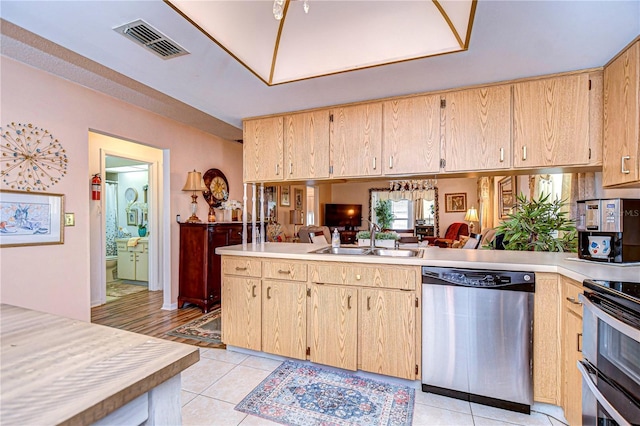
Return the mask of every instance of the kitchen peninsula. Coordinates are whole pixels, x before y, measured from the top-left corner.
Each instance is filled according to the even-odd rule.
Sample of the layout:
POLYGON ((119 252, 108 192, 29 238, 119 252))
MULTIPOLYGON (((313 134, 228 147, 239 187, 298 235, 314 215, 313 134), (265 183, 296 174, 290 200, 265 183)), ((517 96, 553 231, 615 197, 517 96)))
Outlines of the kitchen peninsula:
POLYGON ((0 416, 3 424, 41 425, 48 424, 181 424, 180 387, 180 373, 199 359, 199 352, 197 347, 169 341, 0 303, 2 364, 1 368, 2 388, 0 395, 0 416))
POLYGON ((533 388, 535 401, 563 406, 568 419, 581 408, 570 405, 575 376, 575 363, 572 359, 577 333, 581 333, 581 308, 577 303, 577 294, 582 292, 582 281, 588 278, 637 282, 640 266, 620 266, 579 260, 574 253, 525 252, 496 250, 470 250, 427 247, 416 257, 391 257, 372 255, 313 254, 323 245, 287 243, 266 243, 219 247, 215 253, 222 255, 222 339, 229 349, 241 348, 353 370, 359 370, 417 381, 421 376, 422 317, 421 266, 427 266, 535 272, 536 283, 534 309, 533 388), (568 329, 567 314, 570 310, 580 316, 580 330, 568 329))

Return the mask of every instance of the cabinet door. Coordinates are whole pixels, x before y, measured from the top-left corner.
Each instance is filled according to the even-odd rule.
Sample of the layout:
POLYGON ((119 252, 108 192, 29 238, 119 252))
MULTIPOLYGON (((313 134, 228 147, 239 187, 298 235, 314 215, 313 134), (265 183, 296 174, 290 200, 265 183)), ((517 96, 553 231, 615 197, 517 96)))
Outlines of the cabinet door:
POLYGON ((309 317, 310 360, 313 362, 337 367, 350 370, 357 370, 357 289, 348 287, 313 284, 311 288, 311 297, 309 317))
POLYGON ((262 182, 283 180, 283 116, 248 120, 244 121, 243 126, 243 178, 245 182, 262 182))
POLYGON ((286 281, 263 280, 262 315, 262 351, 292 358, 305 359, 307 346, 306 337, 306 287, 305 283, 286 281))
POLYGON ((333 177, 345 177, 380 176, 382 171, 381 159, 382 147, 382 102, 333 109, 330 138, 330 158, 333 177))
POLYGON ((560 406, 561 370, 561 349, 559 344, 560 328, 561 293, 557 275, 552 273, 535 273, 536 287, 534 298, 533 376, 534 380, 534 400, 560 406))
POLYGON ((603 185, 608 186, 640 181, 640 81, 640 42, 636 42, 604 69, 604 127, 603 158, 603 185))
POLYGON ((467 171, 486 170, 510 168, 511 148, 511 85, 504 85, 452 92, 444 95, 445 105, 443 111, 445 127, 445 171, 467 171))
POLYGON ((239 277, 233 277, 224 275, 222 282, 222 307, 221 312, 222 340, 225 344, 255 350, 261 350, 261 281, 257 279, 250 279, 239 277))
POLYGON ((136 263, 135 268, 136 280, 141 281, 149 281, 149 268, 147 247, 145 247, 144 251, 136 254, 136 263))
POLYGON ((552 167, 556 166, 585 164, 589 163, 589 74, 580 74, 518 83, 513 85, 514 114, 513 119, 513 138, 514 144, 513 163, 514 167, 552 167))
POLYGON ((563 277, 563 322, 562 340, 563 366, 563 378, 562 405, 564 409, 565 417, 570 425, 582 425, 582 377, 576 366, 577 362, 582 359, 582 307, 577 297, 582 291, 582 285, 578 282, 563 277))
POLYGON ((329 142, 330 124, 329 109, 311 112, 290 115, 285 117, 285 179, 298 179, 329 178, 329 142))
POLYGON ((359 308, 360 315, 359 332, 360 343, 359 348, 361 370, 413 380, 416 378, 415 367, 416 363, 415 336, 416 319, 415 294, 411 292, 371 289, 362 289, 359 308))
POLYGON ((118 271, 117 274, 120 279, 136 280, 135 271, 136 273, 135 255, 136 253, 129 251, 118 251, 118 263, 117 267, 118 271))
POLYGON ((422 96, 383 102, 383 171, 385 175, 412 173, 435 173, 439 171, 440 155, 440 96, 436 95, 422 96))

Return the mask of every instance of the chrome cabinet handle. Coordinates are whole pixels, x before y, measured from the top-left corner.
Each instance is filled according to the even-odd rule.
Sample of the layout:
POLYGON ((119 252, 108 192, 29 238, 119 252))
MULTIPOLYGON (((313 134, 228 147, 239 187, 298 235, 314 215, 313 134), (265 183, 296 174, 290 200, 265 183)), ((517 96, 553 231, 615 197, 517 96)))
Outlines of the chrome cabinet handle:
POLYGON ((630 156, 624 156, 622 157, 621 158, 621 173, 625 174, 629 174, 630 172, 630 170, 629 169, 625 169, 625 160, 629 160, 630 158, 630 156))
POLYGON ((291 175, 293 171, 292 169, 293 165, 294 164, 290 163, 289 172, 290 176, 291 175))
POLYGON ((522 160, 525 161, 526 161, 527 157, 527 150, 526 146, 523 146, 522 151, 522 160))
POLYGON ((246 271, 247 269, 247 267, 240 267, 236 266, 235 269, 237 271, 246 271))
POLYGON ((389 159, 389 168, 392 169, 393 167, 393 156, 390 156, 389 159))
POLYGON ((276 164, 275 167, 275 174, 278 175, 279 175, 279 164, 276 164))
POLYGON ((370 297, 367 297, 367 310, 370 310, 370 297))
POLYGON ((573 304, 577 305, 582 306, 582 303, 578 301, 574 300, 576 299, 572 297, 566 297, 566 300, 573 304))
POLYGON ((271 287, 267 287, 267 299, 271 299, 270 293, 271 287))
POLYGON ((286 270, 283 270, 282 269, 278 270, 278 273, 281 274, 290 274, 290 271, 286 270))
POLYGON ((351 308, 351 297, 353 296, 349 295, 347 298, 347 306, 350 311, 351 308))
POLYGON ((257 297, 256 294, 256 285, 253 285, 252 288, 252 296, 253 298, 257 297))
POLYGON ((504 162, 504 148, 500 148, 500 162, 504 162))
POLYGON ((377 169, 376 168, 376 157, 373 157, 373 163, 372 161, 373 165, 373 170, 377 169))

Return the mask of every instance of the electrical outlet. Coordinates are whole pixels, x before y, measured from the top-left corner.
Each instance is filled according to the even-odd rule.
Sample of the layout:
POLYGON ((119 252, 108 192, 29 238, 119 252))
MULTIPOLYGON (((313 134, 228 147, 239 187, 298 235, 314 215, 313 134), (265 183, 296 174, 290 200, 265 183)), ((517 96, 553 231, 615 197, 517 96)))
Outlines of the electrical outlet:
POLYGON ((65 222, 65 226, 75 226, 75 214, 73 213, 65 213, 64 216, 65 222))

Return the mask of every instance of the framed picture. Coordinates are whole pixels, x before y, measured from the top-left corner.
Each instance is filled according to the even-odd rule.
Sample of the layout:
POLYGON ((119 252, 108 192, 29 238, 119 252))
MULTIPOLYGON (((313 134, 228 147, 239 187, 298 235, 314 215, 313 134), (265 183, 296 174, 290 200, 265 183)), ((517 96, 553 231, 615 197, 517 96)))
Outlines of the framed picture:
POLYGON ((502 179, 498 182, 498 191, 499 213, 500 219, 507 219, 514 209, 517 202, 516 196, 517 192, 517 176, 509 176, 502 179))
POLYGON ((445 194, 445 212, 449 213, 450 212, 466 212, 467 209, 466 204, 467 206, 466 197, 466 193, 451 193, 449 194, 445 194))
POLYGON ((287 207, 291 205, 290 200, 290 187, 288 186, 283 186, 281 187, 280 188, 280 206, 284 206, 287 207))
POLYGON ((138 210, 135 208, 130 208, 127 212, 127 225, 130 226, 137 226, 138 224, 138 210))
POLYGON ((0 247, 6 247, 36 245, 63 244, 64 240, 64 195, 58 194, 26 192, 5 190, 0 190, 0 247))
POLYGON ((303 195, 304 193, 302 189, 300 189, 296 188, 295 190, 294 188, 294 204, 295 210, 300 211, 300 213, 303 209, 303 195))

